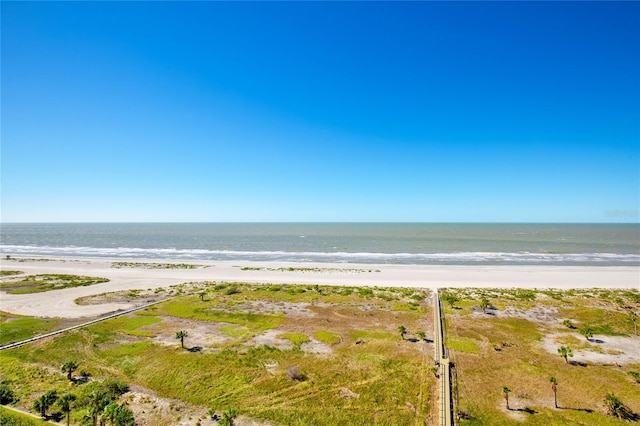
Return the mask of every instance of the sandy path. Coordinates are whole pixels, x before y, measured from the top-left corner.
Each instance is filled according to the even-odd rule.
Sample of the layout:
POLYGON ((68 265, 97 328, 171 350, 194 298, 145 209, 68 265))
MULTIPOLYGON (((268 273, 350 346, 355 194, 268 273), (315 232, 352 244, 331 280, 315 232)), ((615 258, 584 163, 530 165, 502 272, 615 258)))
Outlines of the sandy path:
MULTIPOLYGON (((446 287, 594 288, 592 287, 640 289, 640 267, 584 267, 562 266, 459 266, 405 265, 310 264, 255 262, 193 262, 208 267, 195 269, 175 269, 111 268, 111 261, 123 261, 123 259, 65 259, 43 262, 33 261, 23 262, 0 260, 0 267, 4 270, 19 270, 29 274, 54 273, 95 276, 110 278, 110 282, 91 286, 74 288, 24 295, 15 295, 0 293, 0 310, 17 314, 46 317, 56 316, 73 318, 99 315, 119 309, 128 309, 134 304, 111 304, 79 306, 74 303, 75 298, 107 292, 130 289, 151 289, 192 281, 235 281, 259 283, 282 283, 431 288, 446 287), (241 270, 240 266, 275 269, 285 267, 321 268, 326 270, 320 272, 300 271, 256 270, 241 270), (372 269, 380 272, 365 272, 372 269)), ((165 260, 160 261, 135 259, 131 262, 171 263, 165 260)))

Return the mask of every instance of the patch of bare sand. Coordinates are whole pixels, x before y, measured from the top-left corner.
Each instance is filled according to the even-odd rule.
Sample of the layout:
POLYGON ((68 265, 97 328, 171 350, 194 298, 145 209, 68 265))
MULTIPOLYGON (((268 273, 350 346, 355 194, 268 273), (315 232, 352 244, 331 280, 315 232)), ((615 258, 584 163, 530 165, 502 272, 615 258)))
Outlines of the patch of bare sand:
MULTIPOLYGON (((609 365, 618 365, 640 363, 640 337, 636 336, 629 337, 619 336, 596 336, 588 342, 588 347, 576 349, 572 348, 574 356, 571 361, 579 363, 609 365)), ((541 346, 549 352, 557 355, 557 351, 560 346, 567 346, 561 342, 563 337, 571 336, 583 339, 583 337, 577 333, 553 333, 545 336, 541 346)))
POLYGON ((307 317, 312 317, 316 314, 308 308, 311 304, 301 302, 297 303, 291 302, 252 301, 250 302, 242 303, 234 306, 234 310, 240 310, 244 312, 256 314, 260 313, 279 314, 285 314, 288 318, 307 317))
POLYGON ((326 355, 331 354, 333 350, 330 345, 321 342, 311 337, 309 342, 301 344, 300 348, 303 352, 318 354, 326 355))
POLYGON ((188 335, 184 340, 185 348, 200 351, 212 351, 214 346, 232 341, 233 339, 224 333, 221 329, 233 325, 228 323, 202 321, 173 317, 162 317, 162 322, 141 327, 137 330, 150 332, 156 335, 151 339, 157 343, 169 346, 175 346, 180 344, 179 339, 176 339, 176 333, 182 330, 187 331, 188 335))
MULTIPOLYGON (((191 406, 179 400, 158 397, 152 390, 139 386, 133 385, 131 391, 124 396, 128 406, 133 412, 136 420, 136 424, 140 426, 173 426, 214 425, 219 424, 207 414, 209 408, 203 407, 191 406)), ((234 423, 237 426, 277 426, 276 423, 255 419, 245 416, 239 416, 234 423)), ((222 415, 222 409, 217 414, 222 415)))
POLYGON ((283 350, 288 350, 293 349, 294 345, 290 340, 279 337, 283 334, 283 330, 276 329, 272 329, 265 332, 261 334, 256 336, 248 342, 249 345, 256 346, 266 345, 274 347, 283 350))
POLYGON ((539 306, 525 310, 516 308, 512 306, 508 306, 503 310, 494 310, 494 315, 498 317, 519 318, 534 322, 556 323, 557 319, 556 315, 561 311, 556 307, 551 307, 539 306))
MULTIPOLYGON (((63 317, 74 318, 86 316, 95 316, 121 309, 131 308, 132 304, 119 304, 111 303, 78 307, 74 302, 77 298, 108 292, 133 289, 141 290, 154 289, 187 282, 210 281, 244 282, 282 284, 286 283, 361 286, 435 288, 440 287, 575 288, 638 288, 638 267, 507 266, 467 266, 409 265, 366 265, 348 264, 352 268, 379 269, 379 273, 372 274, 352 273, 338 273, 308 274, 298 271, 280 271, 280 267, 290 268, 296 266, 307 268, 344 268, 344 264, 331 264, 260 262, 247 262, 253 267, 274 269, 249 273, 237 267, 236 262, 198 262, 212 267, 192 269, 170 269, 112 268, 110 259, 93 259, 83 258, 80 262, 70 259, 52 259, 46 262, 36 259, 27 259, 18 266, 25 274, 54 273, 102 277, 109 278, 110 282, 88 287, 81 287, 24 295, 2 294, 2 311, 38 317, 63 317)), ((17 268, 6 260, 0 259, 0 268, 17 268)), ((146 259, 134 259, 133 262, 142 262, 146 259)), ((114 259, 121 262, 127 259, 114 259)))

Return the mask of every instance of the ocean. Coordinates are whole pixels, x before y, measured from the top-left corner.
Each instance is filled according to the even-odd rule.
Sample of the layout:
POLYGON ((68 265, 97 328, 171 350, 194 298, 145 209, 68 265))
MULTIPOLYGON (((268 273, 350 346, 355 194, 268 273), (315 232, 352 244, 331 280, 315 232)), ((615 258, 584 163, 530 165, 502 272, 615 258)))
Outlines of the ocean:
POLYGON ((640 224, 460 224, 398 223, 76 223, 51 224, 0 224, 0 253, 4 256, 106 257, 169 260, 281 261, 302 262, 456 265, 557 265, 640 266, 640 224))

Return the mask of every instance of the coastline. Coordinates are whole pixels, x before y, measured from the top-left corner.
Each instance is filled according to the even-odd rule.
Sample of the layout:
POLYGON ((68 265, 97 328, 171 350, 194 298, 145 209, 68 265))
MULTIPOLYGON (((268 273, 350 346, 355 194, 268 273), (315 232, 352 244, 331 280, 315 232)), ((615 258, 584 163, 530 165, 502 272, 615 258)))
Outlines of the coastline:
POLYGON ((58 317, 69 318, 90 317, 133 307, 133 303, 128 304, 114 303, 84 306, 75 305, 74 300, 81 297, 115 291, 138 289, 146 290, 189 282, 206 281, 287 284, 434 288, 454 287, 579 289, 583 288, 640 289, 640 266, 598 266, 448 265, 424 265, 280 262, 236 261, 197 261, 145 259, 97 258, 59 258, 46 257, 47 262, 35 257, 24 259, 19 257, 12 260, 0 259, 1 270, 19 270, 27 274, 43 274, 47 273, 81 275, 109 278, 110 282, 84 287, 77 287, 38 293, 15 295, 0 292, 0 310, 15 314, 42 317, 58 317), (193 264, 206 266, 193 269, 153 269, 141 267, 111 268, 112 262, 193 264))

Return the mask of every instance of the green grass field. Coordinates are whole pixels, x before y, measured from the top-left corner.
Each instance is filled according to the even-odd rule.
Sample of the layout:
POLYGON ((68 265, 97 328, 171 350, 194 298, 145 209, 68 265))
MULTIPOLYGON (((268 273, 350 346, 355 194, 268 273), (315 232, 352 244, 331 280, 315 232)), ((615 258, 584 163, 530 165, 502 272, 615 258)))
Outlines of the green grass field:
POLYGON ((36 419, 30 416, 25 415, 8 409, 0 406, 0 425, 5 426, 36 426, 51 425, 52 423, 36 419))
POLYGON ((454 393, 458 400, 457 408, 470 418, 461 420, 460 425, 575 425, 622 425, 630 423, 606 415, 603 400, 608 392, 614 392, 635 414, 640 412, 640 386, 631 379, 627 371, 639 370, 639 363, 628 363, 618 366, 612 362, 592 361, 570 364, 557 354, 555 345, 550 352, 544 345, 545 338, 551 334, 574 333, 563 337, 562 343, 587 353, 597 353, 599 344, 587 341, 574 330, 567 329, 562 320, 568 318, 578 326, 588 323, 597 331, 596 335, 606 342, 608 336, 626 337, 640 347, 640 339, 634 336, 634 328, 626 307, 638 308, 636 292, 608 291, 609 298, 598 298, 598 290, 544 293, 534 291, 484 290, 447 290, 455 293, 459 299, 453 307, 445 307, 447 341, 455 367, 454 393), (478 304, 483 293, 491 302, 490 314, 483 314, 478 304), (559 408, 554 408, 554 398, 550 381, 552 375, 558 380, 557 395, 559 408), (502 393, 502 386, 508 386, 512 391, 509 396, 511 410, 507 410, 502 393))
MULTIPOLYGON (((396 330, 403 324, 410 334, 430 330, 431 311, 424 301, 427 292, 410 289, 358 289, 342 287, 303 286, 264 286, 239 283, 227 284, 211 283, 191 294, 184 294, 140 312, 109 320, 26 346, 0 353, 0 379, 11 383, 25 408, 38 394, 52 387, 64 391, 70 384, 58 370, 65 361, 73 358, 94 379, 111 378, 148 388, 161 398, 182 401, 195 410, 234 408, 244 415, 288 425, 421 425, 431 418, 435 380, 428 370, 433 364, 431 347, 422 340, 403 340, 396 330), (188 332, 183 350, 174 335, 181 330, 188 332), (296 366, 301 378, 292 380, 286 372, 296 366), (272 344, 258 344, 256 339, 272 336, 276 337, 272 344), (290 342, 292 349, 278 348, 278 338, 290 342), (208 343, 211 336, 219 338, 220 342, 208 343), (322 348, 316 353, 308 348, 322 348)), ((79 420, 83 413, 76 412, 71 419, 79 420)))
POLYGON ((27 339, 35 336, 53 331, 59 327, 60 323, 60 319, 42 319, 30 317, 25 317, 0 311, 0 345, 27 339))

